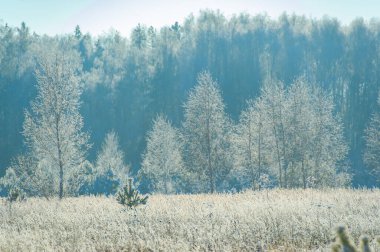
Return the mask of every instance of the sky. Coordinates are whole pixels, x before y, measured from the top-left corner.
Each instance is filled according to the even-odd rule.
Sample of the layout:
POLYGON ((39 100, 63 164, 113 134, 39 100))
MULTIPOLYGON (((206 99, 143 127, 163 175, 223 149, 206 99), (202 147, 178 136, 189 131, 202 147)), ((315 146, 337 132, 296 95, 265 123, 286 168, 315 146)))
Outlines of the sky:
POLYGON ((319 19, 325 15, 338 18, 343 25, 348 24, 357 17, 362 17, 367 20, 380 17, 380 0, 374 0, 0 0, 0 23, 7 24, 11 26, 18 26, 24 21, 31 30, 41 34, 53 35, 73 32, 76 25, 79 25, 84 33, 89 32, 94 35, 99 35, 108 31, 112 28, 117 30, 124 35, 129 35, 132 28, 139 23, 157 28, 177 22, 181 23, 190 13, 197 15, 201 9, 219 9, 226 17, 230 17, 234 14, 244 12, 254 15, 265 13, 275 19, 284 12, 297 14, 319 19))

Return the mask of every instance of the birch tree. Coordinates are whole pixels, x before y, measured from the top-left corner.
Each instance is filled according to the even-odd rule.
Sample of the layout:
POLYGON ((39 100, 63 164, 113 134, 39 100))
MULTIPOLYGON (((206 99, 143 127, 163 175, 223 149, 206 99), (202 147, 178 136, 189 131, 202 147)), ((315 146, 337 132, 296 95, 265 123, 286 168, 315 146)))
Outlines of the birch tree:
POLYGON ((320 187, 331 186, 344 186, 351 181, 347 172, 347 171, 340 169, 344 167, 339 167, 339 163, 345 159, 348 151, 348 147, 343 134, 343 124, 340 117, 334 113, 334 104, 332 96, 319 88, 315 88, 312 92, 312 105, 314 118, 311 119, 312 123, 312 140, 309 146, 310 161, 309 164, 312 169, 309 175, 311 177, 316 181, 316 186, 320 187))
POLYGON ((274 166, 277 166, 276 172, 279 186, 282 187, 287 187, 288 173, 288 163, 287 158, 289 154, 286 137, 287 133, 287 109, 288 111, 287 103, 286 90, 282 82, 280 81, 269 79, 265 84, 261 91, 261 96, 265 113, 264 116, 268 122, 268 126, 271 133, 268 140, 272 150, 272 159, 274 166))
POLYGON ((216 190, 216 182, 222 182, 229 171, 231 167, 230 142, 229 136, 230 126, 230 122, 225 112, 225 108, 219 88, 216 82, 208 72, 203 72, 198 75, 196 87, 190 93, 187 101, 184 105, 185 111, 185 119, 183 125, 183 129, 185 141, 185 156, 188 169, 193 172, 197 173, 199 181, 204 182, 207 180, 209 191, 213 194, 216 190))
POLYGON ((234 154, 234 169, 238 180, 243 181, 240 183, 245 184, 248 177, 251 187, 256 189, 259 185, 259 179, 264 173, 268 173, 267 169, 268 145, 267 141, 268 127, 268 123, 264 117, 264 109, 262 99, 259 98, 255 100, 249 100, 247 103, 247 108, 243 110, 240 116, 238 125, 236 127, 236 131, 233 138, 234 154))
POLYGON ((82 131, 83 121, 79 112, 80 104, 80 98, 82 91, 78 74, 80 70, 77 63, 70 57, 62 51, 57 50, 55 54, 50 54, 46 53, 39 57, 35 73, 37 81, 37 96, 31 104, 31 109, 25 112, 25 119, 23 127, 23 133, 26 143, 29 148, 31 155, 35 157, 44 174, 53 174, 55 181, 53 185, 52 191, 58 191, 58 195, 60 199, 68 192, 64 191, 66 181, 74 179, 81 164, 85 161, 86 153, 90 146, 88 142, 89 138, 88 134, 82 131))
POLYGON ((285 137, 287 144, 288 154, 285 158, 285 162, 289 167, 287 179, 285 185, 291 187, 301 187, 306 188, 306 184, 310 171, 309 159, 313 154, 313 150, 310 148, 313 140, 314 113, 313 109, 311 88, 308 86, 304 77, 300 77, 295 80, 289 88, 287 94, 287 102, 288 106, 287 115, 287 131, 285 137))
POLYGON ((340 162, 344 160, 347 153, 347 145, 344 140, 342 123, 334 113, 332 97, 307 81, 305 77, 301 76, 294 81, 287 90, 280 82, 267 83, 262 90, 262 95, 253 103, 257 105, 242 113, 237 131, 246 143, 237 147, 241 159, 241 154, 245 152, 245 167, 251 167, 244 176, 252 176, 255 166, 261 170, 263 162, 262 158, 265 157, 269 174, 275 177, 280 187, 310 187, 339 186, 344 185, 350 180, 346 172, 340 169, 340 162), (249 129, 248 125, 255 126, 249 129))
POLYGON ((179 131, 173 127, 166 117, 160 115, 154 120, 152 129, 148 133, 146 138, 147 144, 146 150, 143 155, 143 159, 139 176, 146 176, 152 185, 154 191, 167 194, 179 191, 180 187, 180 181, 184 173, 184 163, 182 157, 182 153, 183 145, 181 140, 179 131))

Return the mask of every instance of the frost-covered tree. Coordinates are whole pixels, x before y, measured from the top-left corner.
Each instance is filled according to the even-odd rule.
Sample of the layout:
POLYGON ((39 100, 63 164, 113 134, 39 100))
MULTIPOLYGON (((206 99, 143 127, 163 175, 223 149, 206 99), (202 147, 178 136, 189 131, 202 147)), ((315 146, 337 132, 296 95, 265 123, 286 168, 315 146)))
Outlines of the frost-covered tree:
POLYGON ((255 100, 249 100, 247 103, 247 108, 243 110, 240 116, 238 126, 237 124, 235 134, 233 134, 234 158, 234 175, 243 184, 249 183, 253 188, 257 188, 259 185, 259 180, 262 175, 267 174, 267 170, 268 144, 266 143, 268 131, 268 123, 264 117, 264 109, 262 99, 259 98, 255 100))
POLYGON ((212 78, 209 72, 203 72, 198 75, 196 87, 190 93, 188 99, 184 105, 185 111, 185 119, 183 125, 183 131, 185 142, 185 158, 188 170, 197 173, 199 182, 203 183, 207 181, 210 193, 214 193, 216 189, 216 182, 221 183, 229 172, 231 165, 230 140, 230 121, 225 112, 225 108, 218 85, 212 78))
POLYGON ((182 150, 183 146, 179 131, 173 127, 166 117, 159 115, 154 121, 152 130, 147 133, 147 145, 145 153, 143 155, 143 159, 140 172, 140 176, 146 176, 152 185, 154 191, 165 193, 170 193, 179 191, 182 177, 184 173, 184 163, 182 157, 182 150))
POLYGON ((284 137, 288 152, 288 155, 284 156, 285 161, 284 162, 287 166, 288 170, 285 179, 285 186, 292 187, 301 187, 306 188, 307 177, 310 176, 310 168, 309 160, 313 154, 313 150, 310 148, 313 142, 313 135, 314 115, 312 99, 312 91, 306 82, 305 78, 301 77, 296 79, 288 89, 286 103, 287 104, 286 125, 287 130, 284 137))
MULTIPOLYGON (((371 119, 368 127, 365 132, 366 148, 364 154, 364 160, 367 165, 371 168, 373 173, 377 178, 377 180, 380 180, 380 124, 380 113, 377 111, 378 112, 374 113, 371 119)), ((378 103, 378 107, 380 107, 380 94, 379 92, 378 103)))
POLYGON ((65 192, 64 189, 68 180, 76 179, 81 165, 85 160, 86 154, 90 146, 88 143, 89 137, 87 133, 83 132, 83 122, 82 117, 79 112, 80 104, 80 98, 82 91, 78 74, 80 70, 78 62, 75 62, 75 58, 55 48, 53 53, 47 53, 43 54, 38 58, 38 62, 35 73, 37 81, 37 96, 31 104, 31 109, 25 112, 25 119, 23 127, 23 133, 27 145, 30 151, 30 155, 34 157, 41 172, 41 177, 45 177, 45 175, 52 175, 54 179, 51 190, 58 191, 59 199, 70 192, 65 192))
POLYGON ((346 173, 340 171, 338 168, 340 161, 344 160, 347 150, 347 146, 344 140, 342 123, 334 113, 334 109, 332 97, 309 83, 303 75, 295 80, 287 90, 281 84, 271 83, 267 84, 263 89, 261 98, 263 102, 263 121, 269 122, 263 125, 270 127, 267 129, 268 134, 265 140, 268 144, 271 165, 273 173, 276 177, 280 187, 285 187, 336 186, 335 180, 340 180, 339 184, 344 184, 348 178, 346 173))
POLYGON ((115 193, 118 187, 125 185, 128 178, 129 167, 124 163, 124 154, 119 145, 118 138, 117 134, 113 131, 106 134, 105 138, 100 151, 98 154, 95 165, 94 180, 94 189, 93 189, 95 193, 103 193, 107 194, 111 193, 115 193))
POLYGON ((288 153, 286 137, 287 133, 287 109, 288 111, 287 103, 286 90, 283 83, 276 80, 268 79, 261 91, 261 97, 263 105, 264 116, 268 122, 267 126, 270 133, 268 141, 270 146, 271 152, 272 168, 276 167, 274 173, 277 176, 278 186, 286 188, 288 176, 288 163, 287 159, 288 153))
MULTIPOLYGON (((5 176, 0 179, 0 184, 6 191, 10 191, 12 188, 16 188, 20 189, 29 195, 37 195, 39 191, 39 193, 44 196, 48 196, 51 191, 51 183, 49 183, 45 180, 41 180, 37 173, 39 172, 39 170, 35 159, 32 157, 24 155, 20 155, 12 160, 11 165, 7 168, 5 176)), ((43 176, 45 179, 49 176, 43 176)))
POLYGON ((314 116, 310 120, 312 121, 311 128, 312 139, 308 147, 308 151, 310 159, 308 163, 311 167, 310 173, 307 177, 315 180, 316 181, 315 185, 320 187, 329 186, 344 186, 351 181, 346 169, 340 164, 344 161, 348 151, 348 147, 343 134, 343 124, 339 116, 334 113, 335 108, 332 96, 319 88, 315 87, 311 94, 312 110, 310 113, 314 116))

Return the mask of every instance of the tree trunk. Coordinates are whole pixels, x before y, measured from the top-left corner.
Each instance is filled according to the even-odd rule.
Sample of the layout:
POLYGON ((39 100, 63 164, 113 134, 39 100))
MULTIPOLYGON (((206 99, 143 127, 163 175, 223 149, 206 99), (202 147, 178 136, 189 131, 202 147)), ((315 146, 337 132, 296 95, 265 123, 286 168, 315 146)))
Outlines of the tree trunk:
POLYGON ((304 165, 304 159, 302 159, 301 167, 302 171, 303 186, 304 189, 306 189, 306 173, 304 165))
POLYGON ((62 154, 60 137, 59 130, 60 118, 58 114, 56 117, 56 129, 57 147, 58 154, 59 170, 59 199, 62 199, 63 197, 63 167, 62 154))
POLYGON ((251 125, 251 121, 249 117, 249 129, 248 140, 248 144, 249 162, 249 169, 251 173, 252 187, 253 190, 255 190, 255 177, 253 165, 252 156, 252 149, 251 151, 252 145, 252 140, 251 125))
POLYGON ((209 176, 210 190, 211 193, 214 193, 215 189, 214 180, 214 171, 212 167, 211 154, 211 141, 210 122, 210 117, 211 117, 210 113, 209 109, 210 110, 209 100, 207 100, 207 107, 208 113, 206 122, 207 148, 208 167, 209 176))
POLYGON ((59 199, 62 199, 63 197, 63 169, 61 160, 60 159, 60 164, 59 179, 59 199))
POLYGON ((278 141, 279 142, 277 134, 276 126, 274 124, 274 130, 276 146, 277 155, 279 171, 279 184, 281 189, 282 185, 282 174, 281 159, 280 154, 279 145, 278 141))
POLYGON ((283 169, 284 173, 284 178, 283 187, 287 188, 288 186, 288 171, 287 173, 288 167, 288 163, 286 155, 286 144, 285 133, 284 124, 282 118, 282 111, 280 108, 280 122, 282 137, 282 148, 284 163, 283 169))
MULTIPOLYGON (((258 176, 257 176, 259 181, 260 180, 261 172, 261 129, 262 125, 261 120, 261 115, 260 113, 259 122, 259 131, 258 148, 258 176)), ((259 183, 259 190, 261 189, 259 183)))

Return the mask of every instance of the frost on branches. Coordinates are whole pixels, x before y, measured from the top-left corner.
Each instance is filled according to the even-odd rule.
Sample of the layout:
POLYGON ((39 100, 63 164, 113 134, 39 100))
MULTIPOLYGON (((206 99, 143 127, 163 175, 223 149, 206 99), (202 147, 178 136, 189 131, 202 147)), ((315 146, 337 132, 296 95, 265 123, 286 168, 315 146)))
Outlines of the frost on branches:
POLYGON ((150 181, 153 190, 162 193, 172 193, 178 191, 181 187, 181 180, 184 173, 184 163, 182 157, 182 143, 179 131, 173 127, 169 121, 164 116, 160 115, 154 120, 152 130, 147 135, 147 147, 145 152, 143 155, 143 160, 139 176, 146 176, 150 181))
POLYGON ((216 190, 216 186, 220 184, 228 174, 231 168, 230 147, 230 139, 229 135, 231 128, 231 123, 225 112, 225 108, 219 88, 216 82, 208 72, 203 72, 198 75, 197 84, 190 94, 187 101, 184 105, 185 112, 184 115, 183 131, 185 142, 185 160, 190 171, 197 174, 197 179, 203 188, 208 188, 209 192, 214 193, 216 190))
POLYGON ((49 180, 49 192, 58 194, 59 198, 69 194, 74 194, 79 189, 77 183, 80 176, 81 167, 85 160, 87 151, 90 146, 88 142, 89 138, 88 134, 82 131, 83 125, 82 117, 79 112, 80 102, 80 98, 82 91, 78 74, 80 70, 74 56, 70 55, 66 55, 63 51, 57 49, 51 54, 47 53, 42 55, 38 58, 38 62, 35 73, 37 81, 37 96, 31 104, 31 109, 25 112, 25 117, 23 134, 25 138, 26 143, 29 148, 29 154, 35 158, 36 166, 35 174, 42 180, 49 180))

